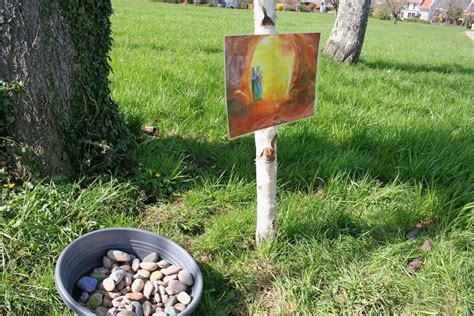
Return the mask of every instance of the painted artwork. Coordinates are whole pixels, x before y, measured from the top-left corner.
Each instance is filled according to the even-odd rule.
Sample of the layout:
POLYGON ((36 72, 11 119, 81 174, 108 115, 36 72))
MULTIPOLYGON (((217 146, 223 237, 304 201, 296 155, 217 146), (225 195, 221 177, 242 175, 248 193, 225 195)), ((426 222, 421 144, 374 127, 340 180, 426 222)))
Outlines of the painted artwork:
POLYGON ((225 59, 226 81, 227 107, 229 131, 229 138, 235 138, 264 128, 313 116, 315 101, 315 89, 318 51, 320 36, 319 32, 318 33, 231 36, 225 36, 225 59))

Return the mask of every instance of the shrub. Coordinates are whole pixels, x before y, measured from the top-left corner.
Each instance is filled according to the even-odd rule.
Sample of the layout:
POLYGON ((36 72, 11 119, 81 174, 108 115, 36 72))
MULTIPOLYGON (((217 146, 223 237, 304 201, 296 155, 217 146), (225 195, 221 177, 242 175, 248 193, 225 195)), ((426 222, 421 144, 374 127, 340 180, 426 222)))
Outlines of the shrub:
POLYGON ((308 6, 309 11, 314 12, 317 10, 317 5, 314 3, 310 3, 308 6))
POLYGON ((390 12, 383 6, 378 6, 373 10, 372 15, 373 17, 382 20, 389 20, 391 16, 390 17, 390 12))
POLYGON ((426 24, 430 24, 430 22, 419 18, 420 17, 415 17, 410 19, 406 19, 403 21, 417 23, 426 24))
POLYGON ((283 11, 285 5, 282 3, 278 3, 276 6, 277 10, 279 11, 283 11))
POLYGON ((299 5, 298 6, 298 11, 303 12, 309 12, 309 9, 307 5, 301 4, 299 5))
POLYGON ((286 11, 296 11, 296 9, 293 5, 285 4, 284 3, 284 7, 283 10, 286 11))

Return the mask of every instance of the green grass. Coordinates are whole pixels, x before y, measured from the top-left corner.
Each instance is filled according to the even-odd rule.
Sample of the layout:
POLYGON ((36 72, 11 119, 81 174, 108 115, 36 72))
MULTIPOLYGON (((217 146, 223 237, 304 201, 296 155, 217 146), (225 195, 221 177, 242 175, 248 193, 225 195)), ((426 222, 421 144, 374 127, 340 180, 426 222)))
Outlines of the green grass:
MULTIPOLYGON (((254 145, 252 136, 232 141, 227 140, 223 66, 223 35, 252 33, 252 15, 250 11, 175 5, 143 1, 115 0, 113 22, 114 43, 110 61, 115 72, 110 76, 112 93, 128 126, 138 135, 141 124, 153 124, 159 128, 158 138, 143 140, 130 155, 137 163, 135 174, 65 185, 25 184, 12 190, 3 188, 0 206, 0 249, 2 257, 2 276, 0 286, 0 307, 14 314, 56 314, 67 313, 54 288, 53 274, 55 261, 61 250, 73 239, 94 229, 115 226, 139 227, 163 234, 185 246, 198 261, 204 274, 205 292, 197 315, 248 314, 365 314, 369 313, 424 314, 470 314, 474 308, 474 93, 474 43, 463 34, 464 29, 402 22, 394 26, 388 21, 370 19, 360 63, 355 66, 339 65, 320 55, 316 117, 280 127, 279 140, 279 178, 278 242, 258 249, 254 245, 255 212, 254 145), (406 240, 405 233, 419 221, 426 219, 434 221, 413 241, 406 240), (425 262, 416 276, 410 276, 404 269, 417 256, 425 262), (418 246, 427 238, 433 239, 433 249, 426 254, 418 246)), ((334 21, 333 15, 286 12, 278 14, 279 32, 321 31, 323 47, 334 21)))

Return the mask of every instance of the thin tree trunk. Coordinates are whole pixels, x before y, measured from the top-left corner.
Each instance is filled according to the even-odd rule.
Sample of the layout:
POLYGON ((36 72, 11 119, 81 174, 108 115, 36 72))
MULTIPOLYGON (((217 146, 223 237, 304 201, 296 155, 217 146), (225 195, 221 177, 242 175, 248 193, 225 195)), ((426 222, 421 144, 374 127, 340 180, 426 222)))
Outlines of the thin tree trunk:
MULTIPOLYGON (((277 126, 260 130, 255 132, 256 155, 256 171, 257 193, 257 216, 256 239, 258 245, 263 241, 273 239, 276 235, 277 228, 276 225, 276 189, 277 167, 277 126)), ((254 0, 254 12, 255 34, 276 34, 275 17, 275 5, 273 0, 254 0)))
POLYGON ((370 7, 370 0, 341 0, 339 5, 337 17, 324 52, 335 60, 350 64, 357 63, 360 55, 365 35, 370 7))

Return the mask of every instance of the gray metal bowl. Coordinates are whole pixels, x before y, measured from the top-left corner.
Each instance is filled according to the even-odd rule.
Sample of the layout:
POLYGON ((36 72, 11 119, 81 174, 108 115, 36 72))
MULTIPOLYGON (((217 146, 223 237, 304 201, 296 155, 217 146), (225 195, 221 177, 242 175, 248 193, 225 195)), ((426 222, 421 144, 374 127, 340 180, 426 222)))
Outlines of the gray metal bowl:
POLYGON ((190 315, 193 310, 198 306, 202 295, 203 287, 203 281, 201 272, 197 264, 188 252, 172 241, 156 234, 146 231, 136 229, 124 228, 110 228, 96 231, 89 233, 78 238, 69 244, 62 252, 56 264, 55 275, 55 282, 56 288, 64 302, 78 315, 95 315, 91 311, 77 303, 75 299, 80 295, 75 286, 76 282, 83 276, 95 268, 102 265, 102 258, 108 250, 113 249, 121 250, 134 255, 141 259, 152 252, 157 252, 160 257, 192 273, 194 277, 194 283, 191 290, 192 301, 181 315, 190 315))

